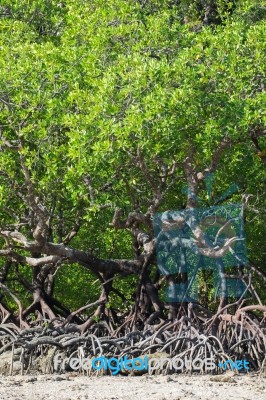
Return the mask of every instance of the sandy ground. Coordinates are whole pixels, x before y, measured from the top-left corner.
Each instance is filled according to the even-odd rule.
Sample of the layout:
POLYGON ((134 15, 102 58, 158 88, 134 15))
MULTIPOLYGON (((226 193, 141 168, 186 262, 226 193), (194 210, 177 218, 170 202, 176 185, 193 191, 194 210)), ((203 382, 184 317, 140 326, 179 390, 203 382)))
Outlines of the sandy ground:
POLYGON ((94 399, 105 400, 103 399, 144 400, 150 398, 154 400, 179 400, 184 399, 188 400, 192 399, 199 400, 228 400, 232 399, 241 400, 266 400, 266 378, 261 378, 257 375, 226 375, 216 376, 182 375, 178 374, 167 376, 154 376, 144 375, 139 377, 113 376, 101 376, 97 377, 75 376, 69 374, 63 375, 33 375, 6 377, 0 375, 0 400, 77 400, 94 399))

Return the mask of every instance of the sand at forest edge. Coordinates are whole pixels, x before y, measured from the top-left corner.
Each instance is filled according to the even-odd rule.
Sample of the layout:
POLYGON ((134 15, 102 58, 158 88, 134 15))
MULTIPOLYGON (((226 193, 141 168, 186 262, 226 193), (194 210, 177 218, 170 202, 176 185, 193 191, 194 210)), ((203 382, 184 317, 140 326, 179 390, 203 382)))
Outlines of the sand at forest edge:
POLYGON ((87 399, 112 400, 120 399, 127 400, 144 400, 148 399, 161 400, 179 400, 184 399, 188 400, 192 399, 203 400, 228 400, 232 399, 241 400, 266 400, 266 381, 265 377, 260 379, 258 375, 213 376, 209 375, 202 376, 198 375, 183 375, 177 374, 166 376, 152 376, 144 375, 139 377, 113 376, 85 377, 87 376, 74 376, 70 374, 63 375, 33 375, 6 377, 0 375, 0 400, 83 400, 87 399))

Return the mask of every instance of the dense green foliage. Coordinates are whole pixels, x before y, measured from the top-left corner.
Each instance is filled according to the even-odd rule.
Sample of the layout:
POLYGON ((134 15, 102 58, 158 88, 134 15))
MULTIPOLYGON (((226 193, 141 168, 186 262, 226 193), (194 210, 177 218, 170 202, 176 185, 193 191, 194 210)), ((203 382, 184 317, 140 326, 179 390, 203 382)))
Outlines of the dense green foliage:
MULTIPOLYGON (((124 218, 132 211, 145 213, 160 198, 157 210, 180 209, 187 203, 185 188, 188 184, 183 162, 190 154, 197 172, 206 170, 211 164, 219 143, 229 141, 214 167, 215 177, 210 199, 203 180, 199 181, 198 192, 202 205, 209 205, 235 182, 240 190, 224 201, 240 202, 243 194, 250 195, 245 218, 249 259, 266 273, 265 181, 266 144, 265 135, 266 117, 265 72, 266 10, 263 0, 224 1, 116 0, 107 1, 3 0, 0 6, 0 145, 0 204, 1 230, 17 229, 31 239, 35 221, 25 200, 26 186, 21 160, 23 156, 39 200, 50 211, 49 242, 60 243, 77 223, 79 231, 70 243, 73 248, 84 250, 101 259, 134 259, 131 229, 117 229, 111 225, 115 207, 121 208, 124 218), (161 176, 169 174, 164 181, 161 176)), ((67 265, 64 261, 56 273, 54 297, 73 310, 100 297, 100 283, 91 271, 76 264, 67 265)), ((9 286, 27 306, 32 299, 17 277, 22 276, 30 282, 32 270, 27 264, 14 263, 9 274, 9 286)), ((135 289, 136 275, 123 280, 118 275, 114 284, 130 301, 135 289)), ((112 292, 111 299, 115 305, 126 306, 124 302, 112 292)), ((257 278, 257 289, 264 300, 263 281, 257 278)), ((1 258, 2 267, 7 258, 1 258)), ((2 239, 3 249, 7 243, 2 239)))

